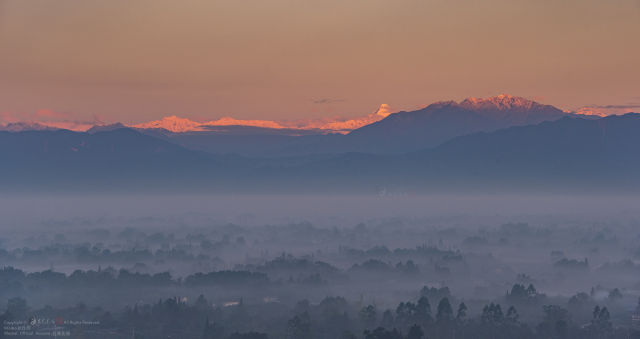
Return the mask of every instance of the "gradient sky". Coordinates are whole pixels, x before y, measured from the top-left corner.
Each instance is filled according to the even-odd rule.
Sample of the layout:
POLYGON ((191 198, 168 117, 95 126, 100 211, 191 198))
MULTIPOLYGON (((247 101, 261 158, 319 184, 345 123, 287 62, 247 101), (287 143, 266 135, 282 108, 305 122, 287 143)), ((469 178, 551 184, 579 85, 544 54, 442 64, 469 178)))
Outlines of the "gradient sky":
POLYGON ((640 106, 640 0, 244 0, 172 1, 95 0, 0 0, 0 112, 27 115, 45 109, 67 118, 135 123, 173 114, 199 120, 209 120, 225 116, 247 119, 293 119, 360 116, 375 111, 379 104, 386 103, 397 109, 413 109, 439 100, 489 96, 504 93, 528 97, 569 110, 588 105, 640 106))

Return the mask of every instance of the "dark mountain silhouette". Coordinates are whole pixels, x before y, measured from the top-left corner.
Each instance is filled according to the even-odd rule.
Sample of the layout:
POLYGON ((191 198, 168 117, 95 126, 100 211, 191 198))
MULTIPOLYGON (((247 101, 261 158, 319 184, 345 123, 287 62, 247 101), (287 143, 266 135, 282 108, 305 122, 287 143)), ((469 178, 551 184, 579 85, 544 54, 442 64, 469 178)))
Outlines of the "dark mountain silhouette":
POLYGON ((329 186, 381 188, 392 187, 403 191, 492 190, 608 190, 640 190, 640 150, 637 146, 640 142, 640 114, 631 113, 623 116, 612 116, 596 120, 573 117, 532 125, 512 127, 492 132, 481 132, 456 138, 434 148, 398 155, 345 154, 311 164, 304 164, 283 175, 299 178, 299 183, 312 182, 318 187, 329 186))
POLYGON ((306 130, 276 129, 246 126, 217 126, 208 131, 196 131, 177 133, 162 129, 137 129, 142 133, 163 139, 190 149, 216 154, 234 154, 251 157, 270 157, 297 156, 314 154, 339 152, 340 148, 337 142, 344 135, 332 134, 324 134, 314 130, 306 130))
POLYGON ((531 187, 561 185, 566 187, 571 185, 588 187, 614 186, 619 188, 630 187, 640 187, 640 134, 640 114, 631 113, 621 116, 611 116, 596 120, 566 117, 556 121, 499 130, 491 133, 480 133, 459 137, 430 150, 421 151, 407 155, 410 160, 406 167, 419 169, 424 173, 431 173, 433 177, 452 178, 458 181, 511 184, 531 187))
POLYGON ((150 137, 127 128, 93 133, 74 132, 66 130, 46 131, 0 132, 0 156, 3 160, 0 164, 0 174, 4 189, 38 188, 43 187, 59 189, 103 189, 112 185, 122 188, 130 185, 148 187, 169 187, 200 178, 210 174, 215 175, 214 169, 224 169, 224 161, 218 160, 209 154, 193 151, 157 138, 150 137))
POLYGON ((505 95, 484 99, 470 98, 458 103, 452 101, 435 103, 417 111, 395 113, 382 120, 353 131, 347 136, 350 150, 355 151, 374 153, 397 153, 399 149, 407 152, 435 146, 455 137, 482 131, 486 132, 508 127, 533 124, 560 119, 568 114, 550 105, 543 105, 527 99, 505 95))
POLYGON ((41 161, 41 159, 56 160, 62 158, 68 158, 72 160, 82 160, 92 158, 102 159, 106 156, 110 155, 120 160, 126 160, 138 157, 155 157, 161 155, 189 154, 194 153, 174 144, 144 135, 128 128, 121 128, 103 132, 89 133, 75 132, 67 130, 43 131, 5 132, 0 133, 0 151, 5 159, 31 159, 35 161, 41 161))
POLYGON ((481 132, 455 138, 434 148, 397 155, 382 155, 359 153, 272 158, 246 158, 233 155, 222 156, 191 150, 164 140, 129 129, 121 129, 92 133, 82 133, 63 130, 51 131, 0 132, 0 183, 4 190, 78 190, 94 190, 114 189, 225 192, 247 191, 258 192, 294 191, 302 192, 342 190, 373 192, 388 187, 409 191, 488 189, 640 189, 640 114, 612 116, 596 120, 568 117, 535 125, 512 127, 491 132, 481 132))
POLYGON ((151 136, 129 128, 106 129, 105 131, 91 132, 75 132, 67 130, 43 131, 0 132, 0 186, 5 190, 82 190, 86 191, 112 189, 163 191, 170 190, 192 191, 196 190, 213 191, 220 190, 251 189, 256 185, 269 184, 270 172, 278 172, 279 168, 296 166, 328 158, 316 156, 270 159, 251 159, 233 155, 217 155, 185 148, 157 137, 151 136))

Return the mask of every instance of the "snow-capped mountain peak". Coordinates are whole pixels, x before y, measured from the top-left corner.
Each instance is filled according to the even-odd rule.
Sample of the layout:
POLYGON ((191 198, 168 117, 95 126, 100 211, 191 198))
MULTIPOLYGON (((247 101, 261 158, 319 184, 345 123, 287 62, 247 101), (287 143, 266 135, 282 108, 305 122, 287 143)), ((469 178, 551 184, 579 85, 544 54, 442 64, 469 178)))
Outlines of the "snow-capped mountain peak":
POLYGON ((483 110, 487 109, 504 110, 529 110, 543 105, 531 100, 521 97, 514 96, 506 94, 502 94, 497 96, 486 98, 481 98, 471 97, 466 99, 459 103, 459 105, 465 108, 473 110, 483 110))

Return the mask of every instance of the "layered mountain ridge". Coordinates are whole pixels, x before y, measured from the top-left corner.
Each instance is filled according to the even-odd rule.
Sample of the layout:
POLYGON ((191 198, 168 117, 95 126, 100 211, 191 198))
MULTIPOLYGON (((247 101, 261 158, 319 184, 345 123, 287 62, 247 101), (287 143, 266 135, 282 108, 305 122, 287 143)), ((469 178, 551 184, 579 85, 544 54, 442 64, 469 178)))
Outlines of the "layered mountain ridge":
POLYGON ((0 132, 0 184, 4 190, 108 190, 212 192, 315 192, 344 191, 373 193, 382 188, 390 188, 411 192, 426 192, 460 190, 557 190, 561 191, 604 190, 640 191, 640 150, 636 147, 640 142, 640 113, 594 119, 571 116, 551 121, 459 136, 434 147, 396 155, 349 153, 317 155, 311 154, 282 158, 243 157, 231 155, 219 155, 188 149, 169 141, 127 128, 119 128, 91 133, 60 130, 48 131, 0 132))
POLYGON ((401 148, 407 151, 414 151, 422 148, 435 146, 454 137, 477 132, 490 131, 508 127, 539 123, 545 121, 552 121, 570 115, 555 107, 541 104, 524 98, 507 95, 500 95, 486 99, 468 98, 458 103, 453 101, 438 102, 416 111, 394 113, 385 119, 353 131, 348 135, 361 145, 360 151, 382 153, 392 153, 401 148))
MULTIPOLYGON (((387 105, 381 105, 378 110, 364 117, 337 121, 299 121, 279 122, 267 120, 239 120, 231 118, 224 118, 201 123, 188 119, 172 116, 146 123, 126 126, 121 124, 94 126, 89 132, 101 131, 124 127, 133 128, 145 134, 160 138, 187 148, 217 154, 235 154, 252 157, 269 157, 298 156, 310 154, 338 154, 348 152, 359 152, 377 154, 398 154, 435 146, 458 136, 479 132, 488 132, 507 127, 534 124, 575 115, 549 105, 541 104, 525 98, 503 94, 489 98, 468 98, 459 102, 449 101, 437 102, 418 110, 395 112, 387 105)), ((28 124, 14 125, 5 127, 13 131, 30 129, 28 124)), ((43 125, 32 125, 40 129, 49 128, 43 125)))
MULTIPOLYGON (((201 122, 174 115, 167 116, 157 120, 147 122, 125 125, 128 127, 140 129, 164 129, 173 133, 180 133, 212 130, 212 127, 227 126, 243 126, 270 129, 313 130, 319 133, 347 133, 383 119, 395 112, 388 104, 381 104, 375 112, 363 116, 351 118, 318 119, 285 121, 269 120, 236 119, 231 117, 223 117, 219 119, 201 122)), ((529 99, 504 94, 489 98, 468 98, 458 103, 452 101, 438 102, 431 105, 449 105, 454 104, 467 109, 480 111, 493 110, 514 110, 522 111, 529 110, 539 107, 553 107, 546 105, 542 105, 529 99)), ((0 130, 9 130, 16 131, 20 130, 43 129, 40 127, 47 127, 53 129, 62 129, 59 124, 55 124, 50 121, 10 121, 4 125, 0 125, 0 130)), ((104 125, 97 125, 93 127, 99 127, 104 125)))

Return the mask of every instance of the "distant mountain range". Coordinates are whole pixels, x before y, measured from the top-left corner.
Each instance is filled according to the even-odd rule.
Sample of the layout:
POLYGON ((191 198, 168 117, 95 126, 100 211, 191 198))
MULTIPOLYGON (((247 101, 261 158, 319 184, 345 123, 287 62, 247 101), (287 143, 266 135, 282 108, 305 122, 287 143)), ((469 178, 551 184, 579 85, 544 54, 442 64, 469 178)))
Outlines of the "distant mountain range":
MULTIPOLYGON (((484 131, 491 131, 507 127, 539 123, 574 115, 548 105, 543 105, 527 99, 505 95, 485 99, 469 98, 459 103, 453 102, 439 102, 416 111, 402 112, 388 114, 388 108, 383 107, 370 119, 373 123, 364 125, 346 134, 338 133, 328 133, 322 129, 269 128, 262 124, 251 126, 219 125, 200 125, 199 130, 176 132, 171 130, 185 130, 182 127, 169 130, 157 128, 138 128, 144 133, 162 138, 188 148, 219 154, 231 153, 253 157, 268 157, 297 156, 311 154, 338 154, 348 152, 359 152, 377 154, 399 154, 434 146, 458 136, 484 131)), ((190 122, 180 121, 181 126, 188 125, 190 122)))
POLYGON ((184 133, 161 132, 147 129, 145 133, 158 133, 168 140, 189 148, 220 154, 231 153, 254 157, 299 156, 309 154, 338 154, 348 152, 357 152, 377 154, 400 154, 435 146, 456 137, 477 132, 488 132, 508 127, 535 124, 545 121, 551 121, 570 116, 579 116, 591 119, 599 118, 568 113, 549 105, 544 105, 527 99, 505 95, 484 99, 470 98, 458 103, 452 101, 435 103, 417 111, 401 112, 393 113, 380 120, 356 129, 344 135, 335 133, 328 134, 315 130, 271 129, 242 126, 229 126, 215 130, 184 133))
POLYGON ((610 116, 596 120, 581 118, 567 117, 554 121, 548 121, 539 124, 507 128, 488 133, 484 132, 458 137, 435 148, 408 154, 408 163, 402 165, 410 169, 419 169, 420 173, 432 173, 428 177, 447 179, 449 184, 456 183, 510 185, 517 187, 542 188, 563 187, 604 189, 615 187, 619 189, 636 189, 640 187, 640 114, 630 113, 622 116, 610 116))
MULTIPOLYGON (((95 126, 88 131, 92 133, 117 128, 128 127, 191 149, 218 154, 235 154, 253 157, 268 157, 297 156, 311 154, 336 154, 348 152, 361 152, 377 154, 398 154, 434 146, 458 136, 481 131, 490 131, 506 127, 530 124, 553 120, 572 114, 564 112, 552 106, 539 104, 533 101, 507 94, 485 99, 470 98, 460 102, 439 102, 416 111, 391 113, 391 109, 383 104, 377 111, 364 117, 337 121, 316 121, 278 122, 266 120, 241 120, 226 118, 201 123, 174 116, 151 122, 128 126, 118 123, 111 125, 95 126)), ((0 128, 11 131, 55 129, 39 123, 13 123, 0 128)))
POLYGON ((165 141, 144 135, 134 130, 124 128, 104 132, 88 133, 63 130, 45 131, 0 132, 0 156, 3 160, 0 166, 5 189, 14 188, 36 189, 40 187, 63 189, 68 187, 76 189, 84 185, 88 187, 103 188, 112 184, 123 186, 148 178, 156 185, 162 185, 162 181, 171 181, 173 173, 188 173, 192 164, 195 171, 215 160, 209 155, 203 156, 195 152, 165 141))
MULTIPOLYGON (((446 190, 588 189, 639 190, 640 184, 640 113, 594 119, 567 114, 552 107, 504 96, 485 100, 466 100, 460 103, 437 103, 419 111, 395 113, 377 123, 344 135, 308 135, 296 136, 261 133, 263 139, 300 138, 286 147, 298 147, 300 155, 284 157, 267 157, 214 154, 183 146, 177 136, 154 130, 137 130, 117 125, 97 127, 85 133, 60 130, 0 132, 0 186, 5 190, 155 190, 221 192, 332 191, 339 190, 373 192, 390 189, 406 192, 446 190), (388 149, 394 152, 350 152, 350 147, 361 147, 354 140, 370 140, 371 145, 395 142, 394 136, 401 140, 388 149), (431 125, 438 125, 444 132, 440 133, 431 125)), ((231 129, 220 135, 242 139, 245 132, 231 129)), ((248 138, 246 148, 258 139, 248 138)), ((208 143, 209 134, 201 142, 208 143)), ((253 130, 248 135, 257 135, 253 130)))
POLYGON ((508 127, 532 124, 560 119, 568 114, 552 106, 539 104, 533 101, 522 98, 505 95, 484 99, 470 98, 458 103, 452 101, 435 103, 417 111, 395 113, 382 120, 355 130, 348 134, 349 144, 352 151, 376 153, 393 153, 413 151, 435 146, 453 138, 459 136, 482 131, 486 132, 508 127))
POLYGON ((35 130, 58 130, 59 128, 52 127, 35 122, 12 122, 14 123, 9 123, 3 126, 0 126, 0 130, 14 132, 26 131, 35 130))

